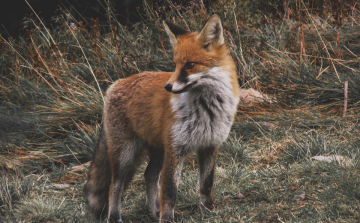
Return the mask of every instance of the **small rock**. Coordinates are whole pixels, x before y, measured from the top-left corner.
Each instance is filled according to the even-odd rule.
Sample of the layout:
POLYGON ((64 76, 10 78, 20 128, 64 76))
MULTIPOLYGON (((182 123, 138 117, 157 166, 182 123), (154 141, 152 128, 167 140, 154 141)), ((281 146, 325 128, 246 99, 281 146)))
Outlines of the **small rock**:
POLYGON ((31 151, 30 154, 32 154, 36 155, 44 152, 44 150, 39 150, 37 151, 31 151))
POLYGON ((76 172, 81 172, 85 170, 85 167, 89 167, 91 165, 91 161, 88 162, 84 164, 73 166, 71 169, 71 171, 76 172))
POLYGON ((343 156, 337 155, 333 155, 329 156, 316 156, 312 157, 312 159, 320 161, 330 162, 335 161, 339 162, 343 160, 344 159, 343 156))
POLYGON ((41 178, 41 176, 37 174, 31 174, 26 176, 25 175, 24 180, 28 180, 37 181, 41 178))
POLYGON ((220 194, 223 196, 233 195, 232 194, 232 193, 225 191, 220 194))
POLYGON ((239 193, 234 196, 235 199, 243 199, 246 197, 244 195, 239 192, 239 193))
POLYGON ((69 29, 76 30, 77 27, 76 26, 74 23, 70 23, 69 27, 71 28, 69 29))
POLYGON ((250 89, 240 89, 240 100, 251 103, 252 102, 261 102, 266 100, 270 102, 271 104, 271 99, 266 95, 252 88, 248 88, 250 89))
POLYGON ((293 198, 293 200, 297 201, 301 201, 305 199, 305 194, 300 194, 302 195, 298 195, 293 198))
POLYGON ((274 124, 267 122, 262 122, 260 123, 271 128, 274 128, 276 126, 274 124))
POLYGON ((76 165, 78 166, 73 166, 71 169, 71 171, 76 172, 82 172, 85 168, 85 166, 83 165, 76 165))
POLYGON ((71 186, 68 184, 52 184, 49 186, 51 189, 58 190, 63 190, 68 188, 71 186))

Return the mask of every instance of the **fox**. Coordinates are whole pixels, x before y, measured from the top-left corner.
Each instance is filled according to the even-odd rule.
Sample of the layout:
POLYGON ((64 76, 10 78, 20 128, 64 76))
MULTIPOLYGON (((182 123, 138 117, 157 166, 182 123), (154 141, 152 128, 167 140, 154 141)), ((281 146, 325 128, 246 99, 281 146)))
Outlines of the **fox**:
POLYGON ((122 222, 121 213, 121 197, 131 180, 137 167, 144 156, 148 154, 149 160, 144 175, 148 202, 152 215, 162 223, 169 222, 174 222, 174 209, 179 181, 184 159, 191 152, 197 152, 199 166, 200 200, 201 208, 214 209, 213 186, 216 163, 216 159, 221 143, 227 139, 237 111, 240 87, 238 82, 236 65, 225 42, 223 28, 220 17, 215 14, 209 18, 200 32, 191 32, 167 21, 163 21, 163 25, 173 50, 173 60, 175 67, 174 72, 154 72, 146 71, 114 82, 106 91, 101 132, 94 158, 89 169, 89 175, 85 188, 90 212, 97 218, 107 218, 107 222, 122 222))

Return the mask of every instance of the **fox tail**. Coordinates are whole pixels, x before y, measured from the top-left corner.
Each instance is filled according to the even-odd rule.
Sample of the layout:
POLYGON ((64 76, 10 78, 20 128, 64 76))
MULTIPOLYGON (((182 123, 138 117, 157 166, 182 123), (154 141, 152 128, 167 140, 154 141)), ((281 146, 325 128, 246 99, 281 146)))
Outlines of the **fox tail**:
POLYGON ((90 166, 89 174, 88 179, 84 187, 84 191, 87 197, 88 202, 89 212, 97 219, 104 219, 107 215, 108 202, 109 194, 109 189, 111 181, 111 170, 109 160, 107 153, 107 147, 106 136, 103 125, 101 129, 99 142, 95 152, 95 156, 90 166))

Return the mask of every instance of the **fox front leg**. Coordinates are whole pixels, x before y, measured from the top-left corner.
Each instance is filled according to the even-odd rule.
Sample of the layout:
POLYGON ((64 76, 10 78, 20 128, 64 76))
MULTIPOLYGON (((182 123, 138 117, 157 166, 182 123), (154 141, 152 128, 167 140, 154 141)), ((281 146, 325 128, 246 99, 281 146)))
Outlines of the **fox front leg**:
POLYGON ((212 147, 208 148, 198 150, 198 154, 200 169, 200 199, 201 205, 205 206, 206 208, 211 210, 214 208, 213 197, 213 189, 214 171, 216 163, 216 159, 218 151, 218 147, 212 147))
POLYGON ((145 178, 147 193, 148 200, 151 212, 157 218, 159 218, 159 193, 158 184, 160 176, 160 173, 162 169, 164 157, 164 153, 163 149, 155 148, 149 148, 149 156, 150 160, 145 172, 145 178))
POLYGON ((165 151, 165 155, 162 173, 161 180, 161 184, 160 207, 160 222, 165 223, 174 222, 174 208, 176 199, 176 195, 180 176, 181 176, 181 172, 183 164, 184 156, 176 154, 174 151, 165 151))

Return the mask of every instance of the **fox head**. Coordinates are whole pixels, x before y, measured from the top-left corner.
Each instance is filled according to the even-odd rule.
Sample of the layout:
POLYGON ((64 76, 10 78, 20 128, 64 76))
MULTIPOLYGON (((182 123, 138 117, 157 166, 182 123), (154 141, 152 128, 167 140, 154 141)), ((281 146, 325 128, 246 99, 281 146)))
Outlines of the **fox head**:
POLYGON ((206 85, 205 77, 210 69, 217 67, 225 69, 234 69, 234 63, 224 42, 223 29, 219 15, 213 15, 208 20, 200 32, 194 32, 192 33, 167 21, 163 21, 163 25, 172 45, 174 54, 173 58, 176 66, 173 74, 164 87, 168 91, 176 94, 188 91, 192 89, 206 85))

